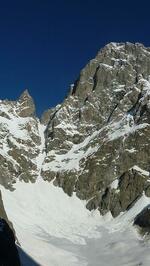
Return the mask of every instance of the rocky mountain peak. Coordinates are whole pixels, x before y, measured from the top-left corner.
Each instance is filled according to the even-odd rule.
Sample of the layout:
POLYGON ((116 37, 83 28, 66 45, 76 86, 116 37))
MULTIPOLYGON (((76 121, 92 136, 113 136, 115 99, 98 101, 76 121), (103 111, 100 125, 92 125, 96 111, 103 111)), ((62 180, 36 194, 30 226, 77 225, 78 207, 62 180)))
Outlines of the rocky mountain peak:
POLYGON ((24 117, 33 116, 35 113, 35 106, 33 98, 30 95, 28 89, 26 89, 21 95, 19 98, 18 104, 19 103, 21 108, 19 109, 21 109, 19 113, 19 116, 24 117))
POLYGON ((32 98, 31 97, 29 93, 29 90, 27 89, 25 89, 22 93, 19 98, 20 101, 24 101, 24 99, 28 98, 32 98))
POLYGON ((51 180, 55 177, 55 183, 63 187, 64 191, 71 195, 73 191, 76 191, 78 196, 83 199, 88 199, 88 208, 91 209, 99 207, 100 211, 104 213, 110 210, 114 216, 118 215, 120 211, 125 210, 142 192, 147 187, 147 183, 143 183, 142 172, 143 168, 146 172, 146 176, 148 176, 149 166, 149 160, 145 151, 145 147, 149 146, 148 136, 150 119, 150 101, 149 97, 150 93, 150 85, 149 81, 150 73, 150 54, 149 49, 138 43, 110 43, 100 50, 96 57, 90 61, 80 73, 79 77, 72 87, 69 95, 61 105, 58 110, 54 109, 47 121, 47 127, 45 132, 47 156, 41 172, 44 178, 51 180), (110 185, 116 179, 119 185, 115 188, 110 185), (126 198, 124 192, 126 186, 128 186, 127 197, 126 198), (132 187, 135 181, 135 193, 133 193, 132 187), (140 168, 135 168, 136 164, 140 168))
POLYGON ((127 43, 111 43, 107 45, 99 51, 95 59, 91 60, 81 72, 79 77, 76 81, 72 89, 72 95, 78 96, 82 100, 84 100, 92 94, 95 93, 101 97, 104 90, 109 87, 111 94, 113 89, 117 85, 116 82, 120 85, 131 86, 139 79, 139 75, 142 74, 143 77, 147 79, 149 74, 149 61, 150 49, 143 46, 142 44, 138 43, 132 44, 134 43, 125 42, 127 43))
POLYGON ((0 168, 2 174, 1 183, 5 185, 9 181, 12 187, 11 176, 13 176, 13 183, 16 178, 35 181, 39 176, 48 181, 54 180, 54 184, 62 187, 65 192, 71 196, 74 191, 80 199, 87 200, 87 207, 90 209, 98 208, 102 214, 110 210, 113 216, 117 216, 121 211, 125 211, 136 199, 142 195, 143 191, 148 195, 149 191, 149 160, 150 156, 149 151, 150 141, 149 137, 150 129, 150 54, 149 49, 140 44, 124 43, 110 43, 100 50, 95 58, 90 61, 80 73, 79 77, 71 88, 71 92, 62 104, 45 112, 40 122, 37 118, 33 116, 35 110, 34 101, 26 90, 17 102, 0 102, 3 113, 0 118, 2 123, 1 132, 1 160, 3 164, 0 168), (7 174, 8 180, 4 178, 7 174))

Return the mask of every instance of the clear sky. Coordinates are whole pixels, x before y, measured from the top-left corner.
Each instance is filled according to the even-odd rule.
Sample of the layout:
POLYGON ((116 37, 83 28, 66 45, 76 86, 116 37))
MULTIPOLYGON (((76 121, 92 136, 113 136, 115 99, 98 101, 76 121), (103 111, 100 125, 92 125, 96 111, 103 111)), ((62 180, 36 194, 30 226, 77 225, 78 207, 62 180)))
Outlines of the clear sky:
POLYGON ((54 106, 62 101, 66 95, 70 84, 77 78, 80 71, 90 59, 94 58, 98 50, 106 44, 112 41, 121 42, 125 41, 136 42, 141 42, 150 47, 150 1, 132 0, 117 1, 101 0, 21 0, 6 0, 0 2, 0 98, 17 99, 24 89, 28 88, 35 101, 38 115, 50 107, 54 106))

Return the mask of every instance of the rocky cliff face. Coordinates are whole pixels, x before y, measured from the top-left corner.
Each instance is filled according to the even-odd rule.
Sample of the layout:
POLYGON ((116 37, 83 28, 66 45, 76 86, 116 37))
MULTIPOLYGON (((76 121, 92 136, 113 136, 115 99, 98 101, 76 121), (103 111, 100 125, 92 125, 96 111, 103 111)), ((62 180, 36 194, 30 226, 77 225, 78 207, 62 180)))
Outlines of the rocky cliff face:
POLYGON ((17 181, 17 179, 26 181, 26 182, 30 181, 34 182, 39 172, 40 163, 38 160, 42 152, 41 149, 42 139, 41 132, 42 126, 39 122, 39 119, 34 116, 35 110, 34 103, 31 97, 26 90, 20 97, 18 101, 1 101, 0 104, 0 163, 0 183, 6 187, 6 188, 13 189, 13 183, 17 181))
POLYGON ((120 43, 110 43, 103 48, 97 55, 95 59, 91 60, 81 72, 79 77, 71 88, 68 96, 61 105, 47 111, 43 115, 40 122, 35 115, 35 110, 34 103, 27 90, 23 93, 18 101, 0 101, 0 183, 9 189, 13 189, 13 183, 19 180, 35 182, 40 175, 44 180, 53 181, 54 185, 62 187, 64 191, 70 195, 75 191, 79 198, 87 200, 87 206, 90 210, 98 208, 102 214, 110 210, 113 216, 117 216, 122 211, 124 211, 131 207, 144 191, 147 196, 150 196, 150 182, 149 178, 150 164, 150 140, 149 136, 150 130, 150 48, 145 48, 142 44, 120 43))

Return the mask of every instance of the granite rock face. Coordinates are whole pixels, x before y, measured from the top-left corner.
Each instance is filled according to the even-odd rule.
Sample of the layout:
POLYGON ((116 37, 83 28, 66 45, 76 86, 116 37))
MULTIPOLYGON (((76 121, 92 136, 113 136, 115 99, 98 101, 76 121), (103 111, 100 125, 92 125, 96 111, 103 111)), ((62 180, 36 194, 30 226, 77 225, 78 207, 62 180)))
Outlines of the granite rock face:
POLYGON ((72 87, 69 95, 64 102, 51 113, 49 122, 45 132, 46 140, 46 156, 42 171, 43 178, 50 180, 55 179, 54 183, 63 187, 64 191, 71 195, 74 190, 80 199, 87 199, 87 207, 91 209, 99 208, 101 213, 105 213, 110 210, 114 217, 131 206, 142 194, 143 190, 148 191, 149 181, 149 149, 150 141, 149 137, 150 107, 150 49, 140 44, 122 43, 110 43, 99 52, 94 60, 91 60, 81 72, 79 77, 72 87), (111 185, 115 182, 119 184, 116 188, 111 185))
POLYGON ((102 214, 111 211, 112 215, 115 216, 131 207, 144 191, 147 196, 150 196, 150 185, 149 181, 150 161, 150 48, 145 48, 142 44, 122 43, 110 43, 98 52, 96 58, 90 61, 81 72, 79 77, 71 87, 68 96, 63 103, 45 112, 40 120, 34 116, 35 111, 34 102, 26 90, 18 101, 0 101, 0 159, 1 163, 0 168, 0 183, 6 187, 13 190, 16 179, 22 179, 27 182, 31 181, 35 182, 40 175, 44 180, 53 181, 54 185, 60 186, 70 197, 74 191, 79 198, 87 201, 87 206, 90 210, 98 208, 102 214))

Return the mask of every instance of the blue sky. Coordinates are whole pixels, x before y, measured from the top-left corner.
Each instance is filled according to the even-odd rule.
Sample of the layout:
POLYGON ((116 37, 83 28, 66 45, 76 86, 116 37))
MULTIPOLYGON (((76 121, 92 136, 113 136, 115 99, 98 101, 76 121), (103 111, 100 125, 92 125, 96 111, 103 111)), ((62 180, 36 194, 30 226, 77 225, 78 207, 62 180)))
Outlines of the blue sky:
POLYGON ((25 0, 18 1, 16 0, 7 0, 5 1, 0 1, 0 90, 0 98, 17 99, 24 89, 28 88, 35 101, 38 115, 50 107, 54 106, 62 101, 66 95, 70 85, 78 76, 80 71, 91 58, 95 57, 98 50, 106 44, 112 41, 121 42, 127 41, 134 42, 141 42, 150 47, 150 18, 149 14, 150 6, 150 1, 142 1, 128 0, 124 1, 78 0, 25 0))

